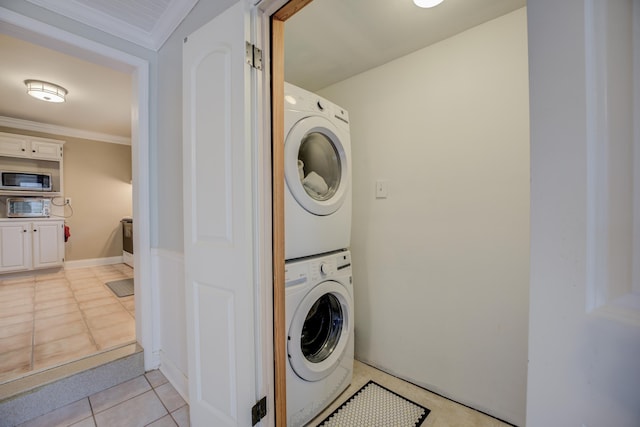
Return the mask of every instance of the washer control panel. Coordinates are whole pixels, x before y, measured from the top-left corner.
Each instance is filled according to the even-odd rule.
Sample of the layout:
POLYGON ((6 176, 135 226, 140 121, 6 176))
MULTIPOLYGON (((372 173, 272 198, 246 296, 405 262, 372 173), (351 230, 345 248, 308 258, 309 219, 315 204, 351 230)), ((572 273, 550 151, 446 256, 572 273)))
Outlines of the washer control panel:
POLYGON ((312 259, 307 258, 289 262, 285 264, 285 286, 288 287, 303 284, 309 281, 316 282, 330 278, 337 274, 344 274, 346 269, 350 269, 351 265, 350 251, 344 251, 312 259))

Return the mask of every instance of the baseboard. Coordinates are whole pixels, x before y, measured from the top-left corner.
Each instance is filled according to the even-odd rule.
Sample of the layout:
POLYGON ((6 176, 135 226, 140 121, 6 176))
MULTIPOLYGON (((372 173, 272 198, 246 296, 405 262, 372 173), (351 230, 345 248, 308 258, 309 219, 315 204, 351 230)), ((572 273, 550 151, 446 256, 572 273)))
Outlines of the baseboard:
POLYGON ((88 267, 106 265, 119 264, 123 263, 123 256, 116 256, 114 257, 98 258, 78 260, 69 261, 65 261, 64 266, 65 269, 71 269, 84 268, 88 267))
POLYGON ((186 402, 189 403, 189 394, 188 379, 186 375, 182 373, 178 367, 165 357, 164 352, 160 351, 160 370, 186 402))

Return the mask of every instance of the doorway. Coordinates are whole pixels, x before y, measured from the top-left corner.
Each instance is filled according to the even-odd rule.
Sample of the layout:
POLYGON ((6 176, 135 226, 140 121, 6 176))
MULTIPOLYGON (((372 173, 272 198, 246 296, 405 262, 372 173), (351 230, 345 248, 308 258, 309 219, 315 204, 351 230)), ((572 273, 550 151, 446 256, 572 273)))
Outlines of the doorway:
POLYGON ((128 185, 132 186, 133 216, 138 218, 134 240, 136 249, 135 268, 132 273, 135 279, 135 303, 130 303, 131 312, 135 311, 135 338, 147 350, 144 354, 146 370, 154 367, 152 334, 151 293, 149 209, 149 161, 148 157, 149 113, 149 66, 146 60, 75 35, 60 29, 3 9, 1 18, 3 31, 13 36, 104 66, 127 71, 131 76, 132 103, 131 108, 131 147, 132 171, 128 185))
MULTIPOLYGON (((444 221, 437 222, 444 218, 456 221, 464 226, 475 223, 472 221, 474 218, 465 218, 464 215, 473 211, 474 207, 462 208, 472 197, 467 196, 474 194, 469 189, 474 184, 474 180, 464 176, 462 173, 447 174, 451 170, 439 170, 437 169, 443 163, 425 166, 429 160, 441 159, 451 159, 452 165, 457 167, 463 163, 459 160, 466 155, 471 157, 471 154, 461 154, 474 152, 468 147, 458 153, 463 156, 457 158, 448 149, 453 146, 438 146, 437 141, 464 141, 465 138, 454 135, 454 132, 447 132, 447 129, 440 129, 438 134, 427 131, 418 134, 419 127, 415 125, 432 119, 437 116, 442 121, 446 119, 446 115, 439 115, 440 111, 436 109, 429 109, 428 113, 424 108, 429 102, 424 102, 421 106, 412 104, 413 100, 423 100, 436 99, 434 96, 429 98, 426 95, 437 95, 437 99, 442 99, 447 111, 462 111, 453 107, 449 109, 445 101, 456 99, 460 100, 463 96, 470 96, 473 92, 459 89, 464 86, 451 84, 453 80, 448 79, 431 79, 426 81, 446 82, 439 85, 440 88, 446 88, 449 95, 455 94, 455 96, 443 97, 435 89, 427 94, 422 92, 417 93, 420 88, 425 86, 416 83, 417 78, 412 80, 411 89, 403 87, 404 79, 398 78, 394 81, 391 78, 380 83, 380 87, 369 87, 358 94, 360 97, 357 99, 352 95, 351 104, 342 104, 340 97, 333 98, 335 95, 320 91, 319 95, 327 98, 346 108, 351 115, 350 105, 356 105, 361 108, 352 110, 357 112, 360 118, 356 120, 355 116, 351 116, 352 122, 358 130, 357 137, 362 143, 357 148, 359 158, 354 161, 360 165, 359 176, 354 176, 354 181, 359 180, 358 193, 359 201, 356 203, 356 187, 354 186, 354 206, 359 205, 359 213, 362 216, 358 217, 359 224, 358 234, 359 238, 356 242, 362 246, 353 248, 357 255, 354 256, 354 287, 357 301, 358 295, 362 295, 356 303, 356 315, 363 326, 359 339, 356 332, 356 342, 364 337, 381 337, 375 340, 361 341, 361 349, 384 347, 393 349, 395 345, 382 345, 382 336, 367 332, 375 328, 378 330, 385 330, 384 325, 374 326, 382 319, 371 314, 376 312, 374 309, 366 307, 368 305, 373 308, 373 303, 394 299, 397 307, 408 307, 411 306, 410 298, 397 296, 402 293, 392 293, 388 291, 388 286, 378 286, 376 277, 387 277, 384 271, 376 271, 379 274, 375 275, 370 272, 374 270, 372 265, 384 265, 388 267, 388 260, 395 259, 404 265, 413 265, 408 268, 396 268, 393 271, 403 276, 409 271, 412 275, 415 273, 424 273, 420 263, 427 258, 433 262, 435 259, 442 259, 443 262, 464 258, 465 254, 457 250, 463 247, 471 253, 482 254, 474 247, 472 240, 480 244, 483 239, 468 239, 468 241, 455 248, 446 245, 434 245, 434 241, 440 241, 441 236, 446 241, 446 237, 453 237, 449 240, 450 243, 460 236, 445 236, 447 230, 459 229, 450 225, 436 227, 444 221), (380 213, 381 205, 389 209, 402 206, 403 201, 408 202, 405 209, 396 209, 396 217, 411 222, 417 208, 424 209, 428 214, 436 213, 438 217, 421 226, 419 223, 411 231, 403 230, 402 224, 394 224, 392 227, 373 227, 373 220, 368 224, 370 226, 366 232, 361 231, 365 228, 363 220, 370 217, 377 212, 380 213), (393 186, 390 197, 377 199, 373 196, 374 183, 379 179, 383 181, 391 179, 393 186), (455 202, 445 201, 453 191, 446 194, 436 191, 438 186, 429 189, 430 184, 448 182, 448 187, 453 189, 456 185, 456 194, 464 196, 456 199, 455 202), (434 196, 428 203, 418 206, 418 196, 410 199, 402 196, 412 192, 407 190, 408 188, 414 191, 414 194, 430 194, 434 196), (367 129, 362 128, 364 113, 371 113, 372 109, 381 113, 367 122, 371 128, 376 127, 376 131, 367 133, 367 129), (371 263, 370 259, 368 269, 364 269, 363 253, 374 253, 375 256, 387 261, 379 264, 371 263), (411 179, 419 171, 438 171, 439 174, 434 174, 434 179, 411 179), (396 246, 393 251, 383 252, 392 246, 390 242, 397 242, 402 239, 397 238, 402 234, 404 241, 408 243, 404 247, 396 246), (388 142, 392 141, 394 143, 383 144, 378 142, 375 146, 372 143, 376 136, 383 135, 388 142), (377 164, 369 163, 367 167, 361 165, 367 162, 367 156, 376 155, 377 164), (403 103, 398 98, 399 92, 406 95, 409 92, 408 100, 412 101, 403 103), (423 231, 428 230, 433 233, 419 240, 412 237, 415 235, 424 234, 423 231), (365 246, 362 244, 364 235, 373 239, 374 235, 379 235, 375 241, 371 240, 365 246), (390 233, 385 236, 380 231, 384 229, 394 229, 398 231, 394 236, 390 233), (454 204, 459 208, 456 212, 440 209, 443 206, 454 206, 454 204), (398 129, 398 126, 391 126, 389 121, 392 116, 396 124, 402 123, 405 127, 398 129), (393 100, 394 109, 385 109, 385 101, 393 100), (414 141, 414 146, 402 145, 403 149, 398 148, 402 141, 414 141), (369 282, 369 288, 357 285, 359 283, 369 282), (407 254, 406 248, 410 247, 416 249, 407 254), (372 172, 368 169, 375 169, 373 166, 378 166, 377 171, 372 172), (450 253, 445 257, 441 255, 447 250, 450 253), (368 210, 368 216, 365 218, 363 210, 368 210), (421 187, 417 188, 413 185, 419 182, 421 187), (401 259, 396 254, 403 253, 404 256, 401 259), (366 298, 373 298, 370 305, 366 298), (364 306, 358 311, 358 303, 364 306), (458 217, 453 216, 453 213, 458 213, 458 217), (386 166, 391 164, 395 169, 386 166), (375 126, 376 123, 381 124, 380 126, 375 126), (439 237, 438 232, 443 233, 439 237), (421 261, 415 261, 420 257, 421 261), (388 131, 393 128, 393 132, 388 131), (398 161, 397 164, 391 162, 398 161), (359 274, 355 274, 359 270, 359 274)), ((505 414, 504 418, 518 419, 524 416, 524 385, 526 380, 526 315, 513 315, 515 322, 510 322, 511 324, 517 324, 522 333, 510 335, 508 341, 516 349, 512 360, 508 362, 517 365, 517 380, 510 380, 507 387, 517 388, 516 392, 510 394, 517 400, 517 403, 511 407, 517 407, 517 411, 508 412, 510 408, 501 408, 505 414)), ((527 308, 527 284, 528 284, 526 262, 527 241, 525 237, 517 242, 514 242, 514 247, 518 249, 518 268, 514 269, 514 276, 518 275, 509 281, 501 279, 501 283, 506 284, 507 282, 519 284, 513 287, 507 287, 510 292, 518 293, 514 297, 512 293, 508 300, 519 306, 524 314, 527 308)), ((427 270, 424 275, 417 274, 409 279, 407 277, 407 283, 425 283, 424 289, 428 288, 433 291, 434 298, 430 300, 443 299, 443 303, 456 298, 450 293, 450 288, 437 286, 444 283, 459 283, 463 288, 472 282, 462 277, 452 277, 449 282, 447 280, 437 280, 437 278, 429 281, 423 279, 431 272, 427 270)), ((528 170, 528 162, 522 162, 529 149, 519 142, 528 141, 528 134, 526 134, 526 127, 517 127, 525 130, 522 134, 519 134, 510 139, 513 141, 518 141, 518 165, 524 166, 514 171, 519 186, 522 184, 523 191, 528 189, 528 180, 523 179, 523 172, 528 170)), ((517 57, 519 61, 522 58, 526 61, 526 39, 521 35, 527 35, 522 23, 527 21, 523 18, 522 13, 517 16, 517 28, 520 29, 518 40, 520 53, 517 57)), ((519 226, 523 224, 527 214, 527 198, 524 192, 520 192, 519 201, 523 202, 519 206, 517 228, 519 231, 518 237, 529 228, 519 226)), ((305 61, 306 57, 298 57, 299 64, 315 64, 318 68, 328 63, 329 61, 324 61, 324 57, 312 56, 312 60, 305 61)), ((522 101, 518 103, 519 108, 523 104, 526 106, 526 83, 518 86, 518 91, 512 91, 511 93, 523 94, 522 101)), ((405 72, 402 76, 410 75, 410 68, 417 71, 419 67, 406 67, 401 69, 400 67, 395 68, 389 75, 396 75, 396 72, 405 72)), ((482 174, 478 173, 477 176, 483 180, 489 180, 493 172, 497 172, 497 169, 489 171, 482 171, 482 174)), ((460 384, 459 389, 464 390, 461 393, 460 390, 453 391, 447 390, 452 396, 462 395, 465 396, 464 389, 468 384, 460 384)), ((465 322, 460 329, 459 334, 448 334, 449 339, 453 336, 461 336, 472 327, 465 330, 466 326, 472 324, 465 322)), ((511 73, 515 75, 526 76, 526 66, 520 67, 521 62, 518 63, 517 73, 511 73)), ((485 265, 491 265, 491 261, 500 258, 494 254, 488 257, 488 252, 483 255, 487 256, 485 265)), ((444 64, 446 61, 432 60, 430 70, 435 72, 437 64, 444 64)), ((341 94, 346 97, 346 94, 356 93, 356 90, 346 92, 346 84, 338 88, 344 91, 341 94)), ((399 323, 401 327, 395 329, 408 329, 412 323, 399 323)), ((481 321, 491 323, 490 317, 478 315, 481 321)), ((464 300, 475 290, 472 289, 462 296, 464 300)), ((496 148, 496 153, 501 151, 497 149, 501 147, 484 145, 485 148, 496 148)), ((353 142, 356 147, 356 132, 352 131, 353 142)), ((420 308, 411 307, 413 309, 408 311, 420 313, 420 308)), ((417 378, 415 373, 405 374, 409 378, 417 378)), ((414 292, 417 296, 419 289, 413 287, 410 292, 414 292)), ((486 152, 472 157, 481 159, 486 152)), ((498 218, 495 212, 486 218, 498 218)), ((443 68, 443 74, 437 77, 446 77, 448 75, 443 68)), ((510 313, 502 311, 501 315, 509 317, 510 313)), ((458 70, 473 69, 469 67, 459 67, 458 70)), ((305 12, 313 10, 310 7, 300 14, 301 17, 305 12)), ((475 85, 471 89, 482 87, 481 83, 475 85)), ((492 292, 500 288, 497 285, 497 280, 492 292)), ((522 114, 520 117, 527 119, 529 114, 522 114)), ((445 384, 449 380, 445 378, 439 384, 445 384)), ((424 301, 430 298, 419 297, 419 301, 424 301)), ((402 317, 402 312, 398 316, 390 316, 395 319, 402 317)), ((461 44, 457 53, 463 53, 461 44)), ((454 130, 457 126, 454 124, 448 128, 454 130)), ((386 336, 387 341, 397 338, 386 336)), ((365 85, 361 79, 359 82, 364 89, 365 85)), ((425 370, 421 368, 415 370, 421 373, 425 370)), ((498 104, 501 101, 491 98, 496 101, 491 103, 498 104)), ((485 212, 492 212, 490 205, 485 212)), ((490 220, 484 222, 490 226, 492 225, 490 220)), ((448 269, 449 273, 456 270, 453 268, 448 269)), ((443 341, 447 341, 447 336, 443 335, 443 341)), ((496 182, 506 182, 500 179, 496 179, 496 182)), ((432 351, 429 354, 432 358, 435 352, 432 351)), ((326 29, 328 21, 323 21, 326 29)), ((464 60, 464 55, 456 56, 464 60)), ((354 158, 356 157, 356 148, 354 148, 354 158)), ((477 162, 473 167, 476 167, 481 162, 477 162)), ((486 98, 475 97, 476 99, 488 99, 486 98)), ((381 216, 372 219, 380 220, 381 216)), ((291 20, 295 22, 297 15, 291 20)), ((377 307, 377 312, 380 312, 380 307, 377 307)), ((431 335, 437 337, 437 332, 431 335)), ((378 350, 378 355, 384 351, 378 350)), ((455 63, 461 65, 463 61, 455 63)), ((278 141, 278 138, 274 138, 274 142, 278 141)), ((491 187, 485 186, 481 190, 491 187)), ((509 223, 516 224, 516 220, 509 223)), ((411 62, 413 66, 417 61, 411 62)), ((369 75, 370 81, 374 79, 369 75)), ((473 138, 466 138, 466 140, 472 140, 473 138)), ((485 165, 491 164, 490 160, 485 165)), ((274 99, 278 95, 274 93, 274 99)), ((354 208, 354 216, 357 210, 354 208)), ((433 312, 439 309, 435 307, 433 312)), ((413 361, 405 365, 413 364, 413 361)), ((431 385, 423 382, 424 385, 431 385)), ((319 26, 324 25, 319 22, 319 26)), ((481 135, 481 131, 476 134, 481 135)), ((278 182, 277 177, 274 182, 278 182)), ((381 26, 384 22, 380 21, 381 26)), ((441 304, 440 307, 447 305, 441 304)), ((470 121, 464 121, 470 124, 470 121)), ((495 245, 496 248, 501 245, 495 245)), ((496 135, 501 133, 495 132, 496 135)), ((488 120, 485 123, 491 122, 488 120)))

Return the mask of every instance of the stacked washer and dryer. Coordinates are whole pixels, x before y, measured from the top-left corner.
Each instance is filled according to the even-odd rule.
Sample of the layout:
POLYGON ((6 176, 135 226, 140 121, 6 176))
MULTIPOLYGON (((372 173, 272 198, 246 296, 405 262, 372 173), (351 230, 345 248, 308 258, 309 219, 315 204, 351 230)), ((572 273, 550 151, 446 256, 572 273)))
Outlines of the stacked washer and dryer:
POLYGON ((323 411, 350 383, 353 375, 354 345, 353 288, 351 269, 350 241, 352 201, 351 196, 351 151, 348 113, 338 106, 312 93, 285 82, 285 260, 285 302, 288 362, 287 371, 287 425, 293 427, 302 426, 323 411))

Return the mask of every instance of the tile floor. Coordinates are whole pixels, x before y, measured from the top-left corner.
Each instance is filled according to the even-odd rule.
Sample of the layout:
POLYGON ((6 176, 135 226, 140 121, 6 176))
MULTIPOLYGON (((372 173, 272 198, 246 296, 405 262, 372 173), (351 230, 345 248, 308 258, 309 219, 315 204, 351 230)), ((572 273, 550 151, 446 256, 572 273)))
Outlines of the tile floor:
POLYGON ((78 427, 131 427, 138 426, 169 427, 174 426, 189 427, 189 409, 186 403, 160 371, 154 370, 126 382, 85 398, 47 414, 19 425, 19 427, 65 427, 69 426, 78 427))
POLYGON ((133 269, 124 264, 118 264, 59 271, 55 273, 38 274, 8 278, 0 278, 0 384, 29 373, 81 358, 116 346, 135 341, 135 319, 134 296, 119 298, 104 284, 110 281, 133 277, 133 269))
POLYGON ((505 427, 511 426, 487 415, 464 406, 395 377, 363 363, 356 361, 354 365, 354 375, 350 386, 324 411, 306 426, 316 426, 370 380, 372 380, 406 398, 431 410, 427 418, 420 427, 505 427))
MULTIPOLYGON (((63 426, 83 427, 90 426, 116 426, 120 427, 139 426, 152 426, 156 427, 173 426, 189 426, 189 410, 188 406, 163 375, 160 371, 150 371, 144 375, 86 398, 38 418, 22 424, 18 427, 63 426)), ((370 380, 374 380, 379 384, 431 410, 422 427, 506 427, 511 426, 496 419, 435 394, 360 362, 356 361, 354 367, 354 377, 348 389, 322 413, 308 424, 307 427, 316 426, 355 392, 370 380)))

